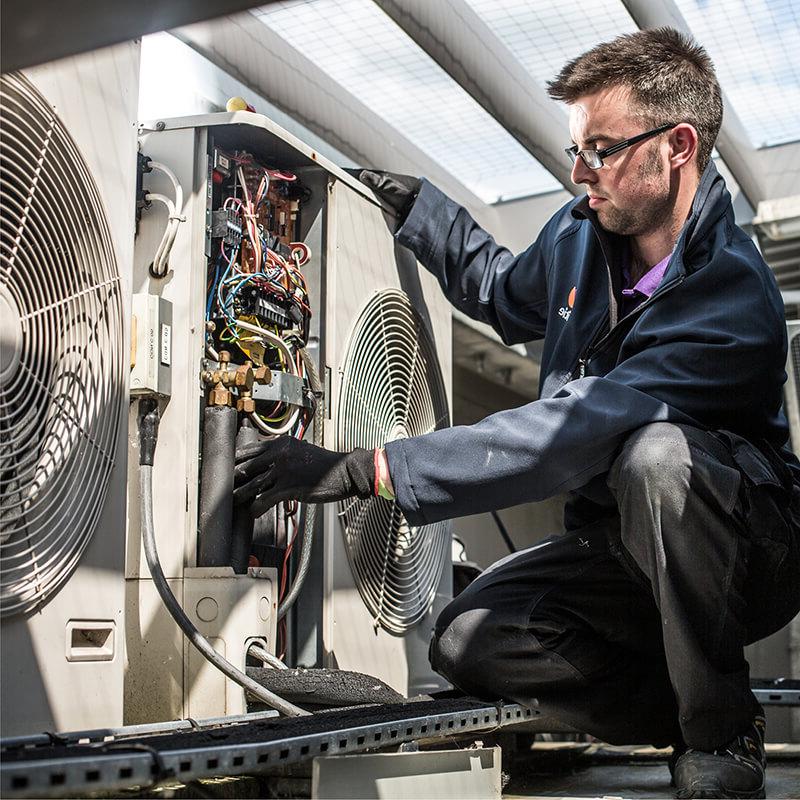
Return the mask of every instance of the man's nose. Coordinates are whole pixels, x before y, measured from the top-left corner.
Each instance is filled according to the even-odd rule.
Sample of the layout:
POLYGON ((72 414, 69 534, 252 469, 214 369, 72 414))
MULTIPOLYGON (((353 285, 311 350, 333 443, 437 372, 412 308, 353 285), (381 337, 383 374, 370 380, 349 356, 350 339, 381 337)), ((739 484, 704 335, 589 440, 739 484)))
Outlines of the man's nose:
POLYGON ((581 184, 585 183, 589 184, 595 182, 596 178, 595 171, 587 167, 581 156, 577 156, 572 166, 571 175, 572 182, 576 184, 581 184))

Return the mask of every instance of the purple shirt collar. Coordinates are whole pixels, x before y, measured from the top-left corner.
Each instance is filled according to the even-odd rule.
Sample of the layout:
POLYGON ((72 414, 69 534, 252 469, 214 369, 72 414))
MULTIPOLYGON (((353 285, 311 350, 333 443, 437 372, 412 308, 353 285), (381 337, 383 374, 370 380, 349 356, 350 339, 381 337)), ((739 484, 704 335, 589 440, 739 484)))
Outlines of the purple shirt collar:
POLYGON ((638 295, 642 296, 642 299, 650 297, 659 286, 668 266, 672 253, 671 253, 647 271, 632 288, 627 288, 630 281, 630 273, 627 264, 623 271, 623 277, 626 288, 623 288, 621 294, 626 298, 634 298, 638 295))

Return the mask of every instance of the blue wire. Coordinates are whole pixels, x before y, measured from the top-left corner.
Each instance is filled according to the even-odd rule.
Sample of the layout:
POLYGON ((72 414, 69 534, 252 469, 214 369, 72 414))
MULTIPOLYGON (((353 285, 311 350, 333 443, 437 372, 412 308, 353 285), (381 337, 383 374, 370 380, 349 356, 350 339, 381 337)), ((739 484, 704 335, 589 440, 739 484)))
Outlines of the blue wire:
POLYGON ((220 272, 221 251, 215 264, 215 275, 212 287, 208 296, 206 311, 206 320, 210 319, 211 310, 216 293, 220 272))

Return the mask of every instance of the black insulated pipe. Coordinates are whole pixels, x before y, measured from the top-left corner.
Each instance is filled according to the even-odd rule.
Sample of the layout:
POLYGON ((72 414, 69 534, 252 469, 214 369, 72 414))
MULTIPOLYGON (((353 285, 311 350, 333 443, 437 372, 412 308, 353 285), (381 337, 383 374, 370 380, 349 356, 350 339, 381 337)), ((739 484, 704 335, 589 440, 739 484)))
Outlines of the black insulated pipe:
MULTIPOLYGON (((254 521, 248 506, 238 505, 233 508, 233 522, 231 548, 231 564, 236 574, 245 574, 248 568, 253 542, 254 521)), ((245 415, 235 439, 235 446, 237 450, 247 445, 258 442, 261 438, 249 419, 245 415)))
POLYGON ((298 716, 309 715, 307 711, 287 701, 259 684, 225 659, 194 626, 173 594, 164 575, 158 555, 154 525, 153 502, 153 464, 158 435, 159 409, 154 399, 146 398, 139 402, 140 470, 140 497, 142 542, 148 567, 156 589, 166 608, 193 646, 213 665, 255 697, 271 707, 288 716, 298 716))
POLYGON ((231 564, 233 530, 233 498, 237 410, 228 406, 210 406, 205 408, 204 417, 200 496, 199 504, 198 567, 227 566, 231 564))

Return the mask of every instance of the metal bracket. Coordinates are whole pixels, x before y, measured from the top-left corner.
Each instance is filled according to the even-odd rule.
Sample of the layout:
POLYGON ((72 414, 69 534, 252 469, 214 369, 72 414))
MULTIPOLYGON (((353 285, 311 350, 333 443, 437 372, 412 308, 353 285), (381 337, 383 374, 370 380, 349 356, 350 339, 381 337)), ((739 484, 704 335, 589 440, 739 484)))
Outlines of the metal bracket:
POLYGON ((303 391, 303 379, 289 373, 272 371, 272 381, 268 384, 254 384, 251 394, 256 401, 269 401, 280 402, 308 408, 312 406, 310 401, 303 391))

